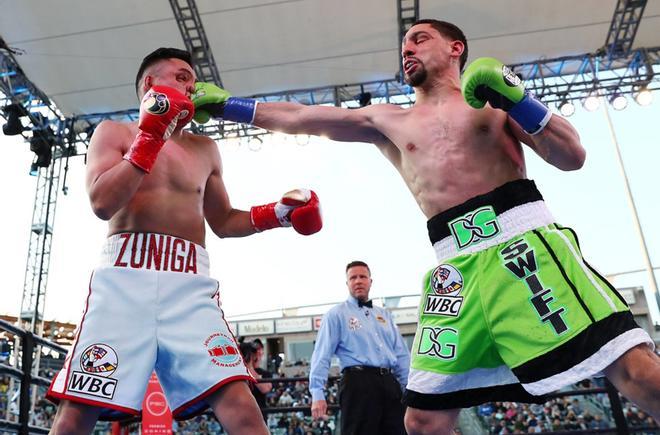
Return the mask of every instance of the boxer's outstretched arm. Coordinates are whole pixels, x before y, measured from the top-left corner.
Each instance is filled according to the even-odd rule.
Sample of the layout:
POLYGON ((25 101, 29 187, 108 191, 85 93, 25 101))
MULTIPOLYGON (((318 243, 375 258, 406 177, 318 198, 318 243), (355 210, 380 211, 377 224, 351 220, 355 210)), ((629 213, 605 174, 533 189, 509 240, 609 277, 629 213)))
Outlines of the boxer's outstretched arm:
POLYGON ((86 185, 89 197, 94 213, 103 220, 108 220, 131 200, 146 173, 124 159, 123 144, 132 142, 132 134, 125 124, 112 121, 104 121, 97 126, 91 140, 87 155, 86 178, 86 185))
POLYGON ((280 102, 273 103, 261 102, 253 99, 232 97, 229 92, 211 83, 198 82, 192 100, 195 106, 195 120, 199 123, 206 123, 212 118, 229 120, 236 122, 252 124, 271 130, 294 134, 306 134, 324 136, 336 141, 359 142, 369 142, 378 145, 388 145, 392 143, 379 131, 374 122, 374 117, 386 110, 392 110, 392 105, 380 104, 358 109, 349 109, 330 106, 308 106, 296 103, 280 102))
POLYGON ((306 134, 323 136, 335 141, 358 142, 364 142, 378 144, 389 143, 388 139, 377 129, 372 119, 381 110, 386 109, 380 105, 369 106, 358 109, 349 109, 330 106, 308 106, 300 104, 284 102, 264 103, 260 102, 257 106, 253 124, 274 131, 279 131, 290 134, 306 134))

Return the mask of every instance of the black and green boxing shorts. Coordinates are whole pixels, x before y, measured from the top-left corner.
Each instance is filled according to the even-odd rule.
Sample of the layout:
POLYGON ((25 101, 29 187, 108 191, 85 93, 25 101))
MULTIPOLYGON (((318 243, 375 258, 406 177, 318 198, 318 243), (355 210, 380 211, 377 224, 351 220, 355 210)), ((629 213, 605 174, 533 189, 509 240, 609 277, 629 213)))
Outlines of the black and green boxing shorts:
POLYGON ((419 311, 419 321, 412 349, 411 369, 403 403, 410 407, 435 410, 467 407, 490 401, 540 402, 545 394, 598 373, 631 348, 644 342, 653 347, 653 340, 635 323, 626 303, 613 287, 583 259, 576 234, 570 229, 556 224, 532 180, 516 180, 503 185, 486 194, 475 197, 430 219, 427 227, 440 265, 426 273, 419 311))

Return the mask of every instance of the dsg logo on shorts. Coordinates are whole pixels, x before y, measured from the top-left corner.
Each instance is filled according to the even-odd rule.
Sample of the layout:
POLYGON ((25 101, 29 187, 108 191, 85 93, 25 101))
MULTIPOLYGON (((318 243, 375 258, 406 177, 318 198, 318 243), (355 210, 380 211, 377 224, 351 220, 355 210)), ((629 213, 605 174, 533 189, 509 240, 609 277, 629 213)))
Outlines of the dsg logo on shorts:
POLYGON ((151 90, 149 93, 148 97, 145 98, 142 103, 146 111, 152 114, 157 115, 163 115, 169 111, 170 105, 167 95, 151 90))
POLYGON ((432 291, 427 294, 423 312, 425 314, 457 317, 463 302, 463 296, 458 296, 463 287, 463 278, 460 272, 454 266, 447 264, 442 264, 434 269, 430 277, 430 284, 432 291))
POLYGON ((445 360, 452 360, 456 358, 458 343, 458 332, 455 328, 427 327, 422 327, 417 353, 419 355, 424 355, 445 360))
POLYGON ((469 246, 491 238, 500 233, 500 227, 498 223, 496 215, 492 206, 483 206, 448 223, 455 242, 459 250, 463 249, 469 246))
POLYGON ((80 358, 80 367, 82 371, 72 371, 71 379, 68 386, 69 391, 100 397, 112 400, 118 380, 109 377, 118 368, 118 358, 116 352, 109 345, 98 343, 89 346, 84 350, 80 358))
POLYGON ((219 333, 214 333, 205 340, 204 343, 213 364, 222 367, 233 367, 239 365, 241 361, 240 353, 233 340, 225 334, 219 333))

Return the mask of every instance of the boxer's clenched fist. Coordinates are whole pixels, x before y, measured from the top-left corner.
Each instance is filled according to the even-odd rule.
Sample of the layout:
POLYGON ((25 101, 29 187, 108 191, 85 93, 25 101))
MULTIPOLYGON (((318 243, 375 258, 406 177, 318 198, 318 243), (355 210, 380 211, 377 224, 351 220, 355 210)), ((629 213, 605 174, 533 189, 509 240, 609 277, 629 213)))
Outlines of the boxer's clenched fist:
POLYGON ((176 129, 184 127, 193 118, 194 110, 192 101, 176 89, 165 86, 153 86, 145 94, 141 102, 138 123, 139 132, 123 158, 147 173, 150 172, 163 145, 176 129))
POLYGON ((469 105, 477 109, 481 109, 488 102, 492 107, 504 110, 529 134, 536 134, 544 128, 551 116, 550 110, 542 103, 535 99, 534 95, 526 91, 521 79, 505 65, 493 58, 484 57, 475 60, 468 66, 463 74, 461 88, 464 98, 469 105))
POLYGON ((262 231, 279 227, 292 227, 299 233, 305 235, 310 235, 319 231, 322 227, 322 219, 319 200, 315 192, 307 189, 296 189, 289 192, 285 193, 279 201, 264 205, 252 207, 250 211, 251 222, 254 228, 258 231, 262 231))
POLYGON ((257 101, 253 99, 240 98, 232 97, 229 92, 211 83, 197 82, 195 85, 195 92, 192 97, 196 112, 194 119, 197 124, 206 124, 211 118, 218 119, 222 119, 244 123, 252 123, 255 115, 257 101))

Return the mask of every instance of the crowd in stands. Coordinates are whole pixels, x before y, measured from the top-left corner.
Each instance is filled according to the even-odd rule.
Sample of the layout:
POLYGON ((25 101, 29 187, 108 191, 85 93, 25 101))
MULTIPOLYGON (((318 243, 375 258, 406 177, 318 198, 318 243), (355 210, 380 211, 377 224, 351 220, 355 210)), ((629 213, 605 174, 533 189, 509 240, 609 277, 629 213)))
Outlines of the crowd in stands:
MULTIPOLYGON (((333 435, 339 425, 334 412, 330 410, 328 419, 323 421, 316 421, 312 420, 309 409, 303 411, 280 413, 268 413, 266 423, 271 433, 275 435, 333 435)), ((285 407, 311 406, 311 396, 306 381, 295 381, 291 382, 274 382, 272 391, 266 395, 266 403, 268 408, 285 407)), ((203 434, 222 433, 221 428, 213 416, 208 413, 193 419, 175 424, 176 434, 203 434)), ((327 393, 327 399, 328 405, 338 405, 338 382, 336 380, 328 382, 327 393)), ((279 370, 275 378, 295 377, 308 377, 308 366, 298 366, 298 371, 287 373, 283 370, 279 370)))
MULTIPOLYGON (((491 402, 478 407, 478 413, 487 427, 489 434, 507 434, 540 433, 558 431, 611 429, 615 427, 614 419, 612 415, 608 397, 606 393, 599 393, 588 396, 568 396, 551 399, 542 404, 532 404, 509 402, 491 402)), ((636 432, 644 434, 660 434, 660 429, 652 418, 633 404, 623 399, 624 413, 629 428, 649 428, 648 431, 636 432)), ((588 380, 576 385, 574 389, 602 387, 601 379, 595 382, 588 380)))
MULTIPOLYGON (((489 434, 542 433, 556 431, 609 429, 615 426, 607 394, 599 393, 594 395, 554 398, 542 404, 529 404, 510 402, 491 402, 475 408, 489 434)), ((309 409, 302 411, 279 413, 266 413, 266 423, 271 433, 277 435, 334 435, 339 424, 335 412, 329 410, 329 419, 322 421, 312 421, 309 409)), ((273 382, 273 388, 266 396, 267 408, 288 407, 310 407, 311 395, 306 381, 273 382)), ((220 434, 224 431, 213 415, 208 413, 187 421, 174 423, 173 429, 175 434, 220 434)), ((660 428, 650 416, 630 402, 622 398, 623 411, 629 427, 642 434, 660 434, 660 428)), ((14 390, 10 392, 10 377, 0 375, 0 419, 18 422, 18 382, 14 382, 14 390)), ((29 424, 48 428, 52 422, 56 409, 55 405, 44 399, 46 387, 39 387, 38 399, 29 424)), ((285 368, 279 366, 274 378, 307 377, 309 367, 304 364, 285 368)), ((327 405, 338 405, 338 382, 335 378, 327 386, 327 405)), ((574 389, 602 387, 601 381, 582 381, 574 389)), ((40 376, 51 379, 56 370, 48 368, 40 370, 40 376)), ((139 424, 134 424, 131 433, 139 433, 139 424)))

